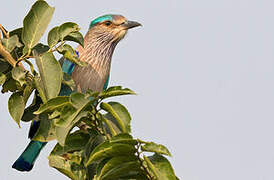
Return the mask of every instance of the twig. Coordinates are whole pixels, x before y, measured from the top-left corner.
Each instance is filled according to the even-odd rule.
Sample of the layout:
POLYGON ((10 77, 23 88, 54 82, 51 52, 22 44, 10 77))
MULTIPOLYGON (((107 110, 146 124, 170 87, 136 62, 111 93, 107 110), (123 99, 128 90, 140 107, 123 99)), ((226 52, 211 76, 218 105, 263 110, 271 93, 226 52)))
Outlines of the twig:
POLYGON ((1 24, 0 25, 0 29, 6 37, 8 39, 9 38, 9 34, 1 24))
MULTIPOLYGON (((9 63, 13 66, 11 67, 16 67, 17 63, 17 62, 11 55, 4 47, 0 41, 0 55, 2 55, 4 59, 8 61, 8 63, 9 63)), ((25 70, 24 66, 20 63, 18 64, 21 69, 25 70)))
POLYGON ((17 59, 16 65, 20 64, 22 60, 23 61, 26 61, 28 57, 29 58, 34 58, 34 56, 27 56, 29 55, 25 56, 23 55, 17 59))
MULTIPOLYGON (((17 66, 17 62, 5 48, 0 41, 0 55, 2 55, 4 59, 8 61, 8 63, 9 63, 13 66, 11 67, 15 67, 17 66)), ((0 25, 0 29, 7 38, 9 38, 9 34, 1 24, 0 25)), ((18 64, 21 69, 25 70, 24 66, 20 63, 18 64)), ((0 37, 1 39, 1 34, 0 37)))
POLYGON ((62 41, 60 45, 56 47, 54 48, 56 49, 52 49, 52 48, 47 51, 49 52, 53 52, 58 50, 58 48, 59 48, 65 44, 66 42, 67 41, 62 41))
POLYGON ((1 42, 0 45, 0 53, 4 58, 5 59, 14 67, 16 66, 16 61, 11 55, 7 50, 6 52, 6 50, 2 44, 1 42))

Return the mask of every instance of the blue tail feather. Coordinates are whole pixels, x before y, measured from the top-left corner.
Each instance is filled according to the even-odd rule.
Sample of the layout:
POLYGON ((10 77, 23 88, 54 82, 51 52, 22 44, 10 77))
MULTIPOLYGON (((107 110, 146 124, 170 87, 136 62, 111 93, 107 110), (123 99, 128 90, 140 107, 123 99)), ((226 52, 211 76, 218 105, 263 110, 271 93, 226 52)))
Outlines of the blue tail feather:
POLYGON ((16 169, 20 171, 30 171, 33 167, 34 163, 43 147, 47 144, 47 142, 33 141, 31 141, 28 145, 24 151, 20 156, 15 162, 12 167, 12 168, 16 169))
MULTIPOLYGON (((40 153, 40 152, 47 143, 47 142, 34 141, 32 140, 31 141, 28 145, 24 151, 20 156, 15 162, 12 167, 12 168, 16 169, 20 171, 30 171, 33 167, 35 161, 40 153)), ((63 63, 62 68, 63 72, 67 73, 67 74, 71 75, 74 69, 75 65, 75 64, 70 61, 66 60, 63 63)), ((29 133, 29 138, 32 139, 39 128, 40 122, 41 121, 37 121, 33 120, 29 133)), ((61 90, 59 94, 61 96, 67 96, 71 94, 72 90, 67 86, 63 84, 61 90)), ((79 54, 76 50, 76 53, 79 57, 79 54)))

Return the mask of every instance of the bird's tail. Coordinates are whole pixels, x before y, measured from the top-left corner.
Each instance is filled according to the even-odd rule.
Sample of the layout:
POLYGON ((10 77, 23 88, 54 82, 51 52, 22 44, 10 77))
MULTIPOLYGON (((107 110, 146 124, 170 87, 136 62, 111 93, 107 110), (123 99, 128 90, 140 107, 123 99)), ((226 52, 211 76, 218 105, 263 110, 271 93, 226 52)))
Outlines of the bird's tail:
POLYGON ((30 171, 33 167, 34 163, 43 147, 48 143, 46 142, 34 141, 32 140, 28 145, 24 151, 20 156, 15 162, 12 167, 13 168, 19 171, 30 171))

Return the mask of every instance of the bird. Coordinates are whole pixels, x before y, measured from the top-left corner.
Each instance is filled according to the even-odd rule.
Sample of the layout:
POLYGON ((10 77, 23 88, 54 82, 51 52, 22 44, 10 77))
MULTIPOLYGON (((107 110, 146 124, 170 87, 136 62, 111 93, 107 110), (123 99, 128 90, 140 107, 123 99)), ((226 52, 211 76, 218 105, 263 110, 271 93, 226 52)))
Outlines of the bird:
MULTIPOLYGON (((124 16, 115 14, 108 14, 99 17, 91 21, 88 31, 84 37, 84 47, 79 45, 75 50, 80 60, 86 62, 87 66, 80 66, 71 62, 71 61, 65 59, 62 65, 62 71, 71 76, 75 83, 77 92, 85 92, 88 90, 99 92, 106 89, 108 85, 110 77, 110 72, 112 56, 116 46, 125 36, 127 34, 128 30, 142 25, 135 21, 129 21, 124 16)), ((47 143, 48 142, 43 142, 31 140, 26 148, 11 167, 19 171, 30 171, 33 167, 35 161, 39 155, 40 152, 47 143)), ((30 140, 32 138, 38 129, 39 125, 39 121, 33 120, 29 133, 30 140)), ((73 92, 62 86, 59 95, 62 96, 67 96, 73 92)))

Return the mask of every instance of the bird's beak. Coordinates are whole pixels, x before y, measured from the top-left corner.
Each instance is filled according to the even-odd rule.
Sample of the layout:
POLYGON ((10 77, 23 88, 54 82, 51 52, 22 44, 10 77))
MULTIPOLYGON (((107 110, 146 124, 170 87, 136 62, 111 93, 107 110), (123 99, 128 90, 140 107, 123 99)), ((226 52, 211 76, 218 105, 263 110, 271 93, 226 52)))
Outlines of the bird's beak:
POLYGON ((127 21, 120 26, 124 27, 125 29, 129 29, 134 28, 139 26, 143 26, 139 23, 134 21, 127 21))

